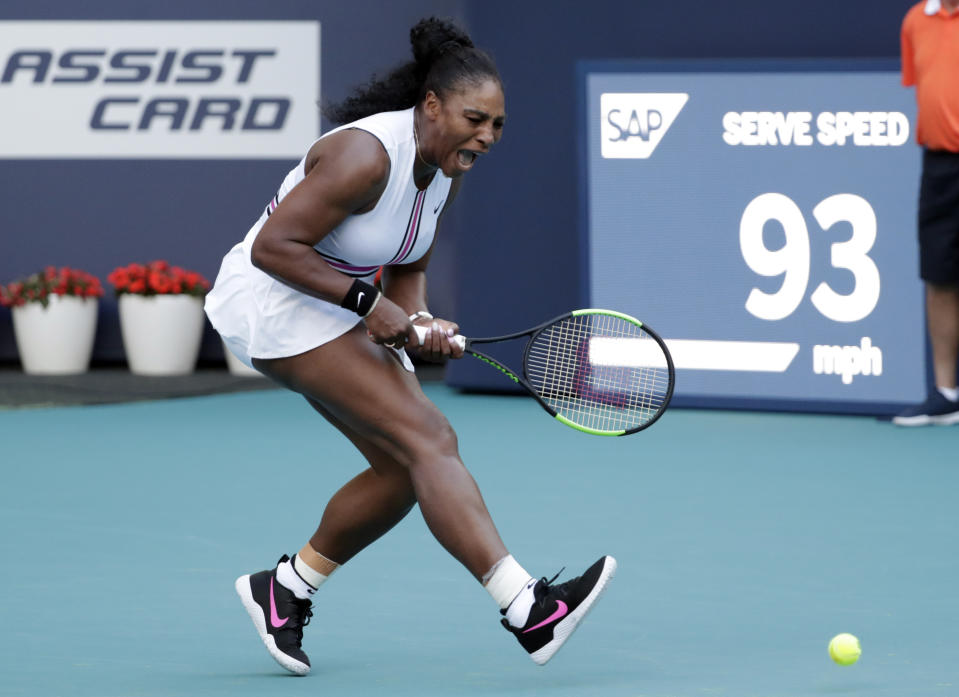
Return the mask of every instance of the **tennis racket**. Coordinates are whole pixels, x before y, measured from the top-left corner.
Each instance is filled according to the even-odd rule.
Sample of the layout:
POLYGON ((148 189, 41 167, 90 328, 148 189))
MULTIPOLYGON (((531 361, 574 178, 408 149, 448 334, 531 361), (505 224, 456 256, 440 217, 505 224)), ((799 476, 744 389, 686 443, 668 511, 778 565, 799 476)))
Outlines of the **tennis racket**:
MULTIPOLYGON (((647 326, 631 316, 610 310, 582 308, 521 332, 488 338, 467 338, 459 334, 451 338, 468 353, 499 370, 530 393, 546 411, 563 424, 590 434, 617 436, 632 434, 649 427, 659 419, 669 404, 674 389, 675 371, 671 356, 663 340, 647 326), (492 344, 527 338, 523 356, 522 375, 475 347, 480 344, 492 344)), ((426 333, 426 327, 415 326, 421 343, 426 333)))

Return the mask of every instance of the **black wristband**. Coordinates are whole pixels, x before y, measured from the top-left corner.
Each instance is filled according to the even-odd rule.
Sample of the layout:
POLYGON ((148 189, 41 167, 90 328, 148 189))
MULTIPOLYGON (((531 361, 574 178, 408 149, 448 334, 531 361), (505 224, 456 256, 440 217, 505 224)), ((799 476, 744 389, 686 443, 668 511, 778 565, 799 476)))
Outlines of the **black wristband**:
POLYGON ((373 286, 357 279, 353 283, 340 305, 344 308, 352 311, 364 318, 370 314, 380 297, 380 291, 373 286))

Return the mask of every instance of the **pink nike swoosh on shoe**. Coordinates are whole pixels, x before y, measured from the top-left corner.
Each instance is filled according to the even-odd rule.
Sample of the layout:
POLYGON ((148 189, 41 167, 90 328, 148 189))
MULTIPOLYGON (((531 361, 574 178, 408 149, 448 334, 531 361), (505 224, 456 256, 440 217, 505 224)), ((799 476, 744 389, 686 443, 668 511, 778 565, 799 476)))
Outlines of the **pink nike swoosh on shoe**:
POLYGON ((277 613, 275 604, 274 593, 274 579, 270 578, 270 611, 271 615, 270 620, 273 628, 281 628, 288 622, 289 618, 280 618, 277 613))
POLYGON ((563 617, 568 613, 568 606, 562 601, 557 600, 557 610, 545 620, 538 624, 524 631, 523 634, 528 633, 542 627, 563 617))

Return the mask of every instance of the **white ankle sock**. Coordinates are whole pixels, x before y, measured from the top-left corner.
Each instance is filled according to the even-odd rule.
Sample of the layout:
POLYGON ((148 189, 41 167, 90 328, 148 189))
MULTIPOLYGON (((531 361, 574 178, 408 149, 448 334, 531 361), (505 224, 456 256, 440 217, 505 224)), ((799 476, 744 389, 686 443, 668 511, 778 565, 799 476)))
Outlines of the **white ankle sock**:
POLYGON ((535 600, 533 589, 536 584, 536 579, 530 579, 506 610, 505 617, 510 624, 515 627, 524 627, 529 617, 530 610, 535 600))
POLYGON ((332 573, 325 575, 310 566, 298 554, 293 556, 293 567, 297 574, 308 584, 315 589, 318 589, 329 577, 332 573))
POLYGON ((501 610, 506 610, 517 596, 522 592, 527 584, 532 578, 518 563, 510 554, 495 563, 483 578, 484 586, 501 610))
POLYGON ((298 599, 306 599, 312 596, 320 586, 329 577, 318 573, 295 556, 293 560, 284 562, 278 565, 276 575, 277 581, 292 592, 298 599))
POLYGON ((959 401, 959 387, 950 388, 937 386, 937 390, 947 399, 954 402, 959 401))

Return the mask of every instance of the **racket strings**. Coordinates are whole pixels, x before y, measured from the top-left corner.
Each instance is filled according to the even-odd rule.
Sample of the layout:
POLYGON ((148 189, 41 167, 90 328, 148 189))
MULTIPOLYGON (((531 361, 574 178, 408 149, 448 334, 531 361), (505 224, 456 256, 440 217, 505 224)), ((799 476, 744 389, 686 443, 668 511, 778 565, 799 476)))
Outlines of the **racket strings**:
POLYGON ((638 325, 618 317, 604 314, 589 314, 565 318, 541 331, 531 343, 526 359, 526 377, 542 399, 560 415, 579 426, 599 431, 614 432, 636 428, 654 419, 664 406, 669 394, 670 374, 665 356, 657 341, 638 325))

